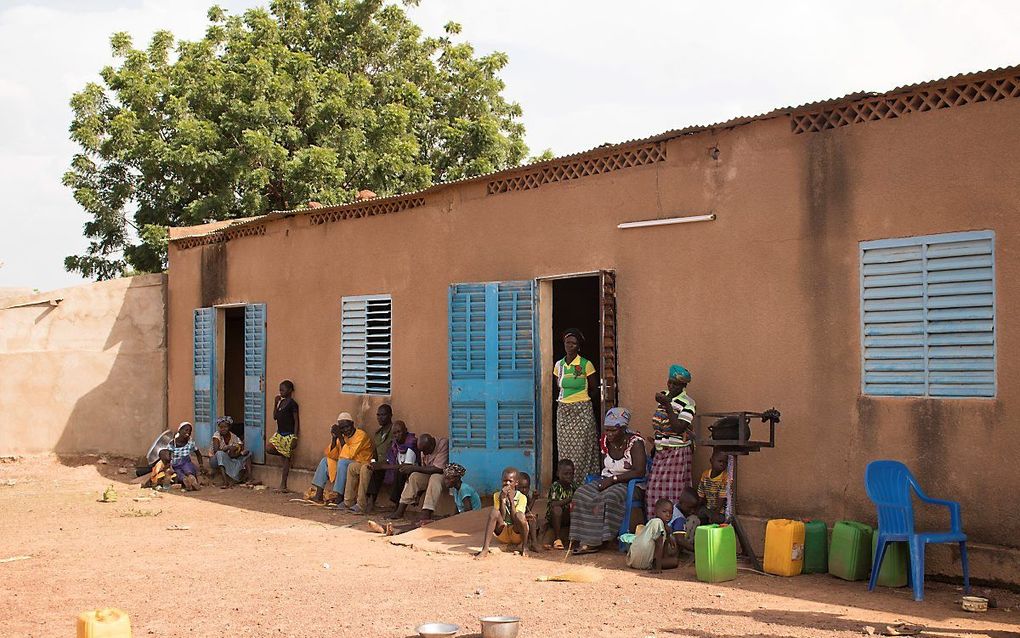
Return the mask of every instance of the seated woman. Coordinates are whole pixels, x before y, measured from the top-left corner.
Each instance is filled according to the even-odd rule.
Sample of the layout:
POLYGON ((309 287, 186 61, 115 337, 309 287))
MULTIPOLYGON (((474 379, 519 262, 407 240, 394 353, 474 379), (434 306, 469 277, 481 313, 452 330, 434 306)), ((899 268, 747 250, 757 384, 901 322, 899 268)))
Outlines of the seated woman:
POLYGON ((180 424, 176 433, 169 443, 167 447, 171 455, 171 466, 177 477, 177 481, 183 484, 186 490, 196 492, 199 488, 198 469, 191 460, 192 454, 197 460, 199 466, 203 466, 204 462, 200 451, 192 437, 193 431, 193 425, 186 421, 180 424))
POLYGON ((600 445, 604 457, 602 474, 599 480, 583 485, 574 492, 569 540, 579 542, 580 546, 574 549, 575 555, 598 552, 605 542, 616 538, 626 511, 627 481, 645 476, 646 470, 646 452, 642 438, 628 429, 630 411, 624 408, 612 408, 607 412, 600 445))
POLYGON ((210 470, 214 472, 218 469, 222 480, 221 489, 228 489, 232 483, 240 483, 251 476, 251 453, 244 449, 243 441, 229 429, 234 420, 229 416, 223 416, 216 419, 217 432, 212 435, 212 453, 210 459, 210 470))

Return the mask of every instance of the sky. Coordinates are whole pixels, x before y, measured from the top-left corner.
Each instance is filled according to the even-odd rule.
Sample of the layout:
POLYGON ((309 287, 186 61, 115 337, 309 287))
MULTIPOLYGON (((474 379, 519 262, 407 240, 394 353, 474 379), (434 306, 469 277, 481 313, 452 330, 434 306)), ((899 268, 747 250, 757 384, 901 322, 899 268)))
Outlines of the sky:
MULTIPOLYGON (((548 148, 561 155, 690 125, 712 123, 864 90, 877 91, 960 73, 1020 64, 1020 38, 1015 37, 1015 25, 1020 23, 1020 3, 1012 0, 801 2, 658 0, 584 0, 424 0, 409 12, 427 33, 438 34, 449 19, 462 24, 462 35, 480 54, 504 50, 511 59, 503 74, 507 97, 522 104, 529 147, 536 153, 548 148)), ((77 148, 68 138, 69 98, 112 62, 108 37, 115 31, 129 31, 138 47, 147 43, 155 29, 170 29, 178 38, 199 39, 207 26, 206 13, 213 0, 1 0, 0 13, 0 287, 51 289, 83 282, 63 269, 63 257, 81 252, 87 245, 81 229, 87 217, 60 180, 77 148)), ((269 0, 219 0, 219 5, 233 13, 269 0)))

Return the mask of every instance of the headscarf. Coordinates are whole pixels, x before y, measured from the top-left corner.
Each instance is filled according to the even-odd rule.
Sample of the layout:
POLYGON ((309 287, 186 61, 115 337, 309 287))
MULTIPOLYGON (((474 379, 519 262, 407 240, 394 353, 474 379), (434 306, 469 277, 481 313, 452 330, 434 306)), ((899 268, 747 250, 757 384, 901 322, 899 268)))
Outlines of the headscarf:
POLYGON ((217 418, 215 425, 217 426, 222 423, 226 423, 231 426, 234 422, 231 416, 222 416, 217 418))
POLYGON ((669 379, 676 379, 687 383, 691 383, 692 376, 689 370, 680 364, 672 364, 669 369, 669 379))
POLYGON ((575 328, 569 328, 564 330, 561 336, 561 340, 562 340, 569 336, 573 336, 578 340, 579 345, 584 343, 585 339, 583 333, 579 329, 575 328))
POLYGON ((445 466, 443 473, 444 477, 450 479, 461 479, 466 473, 466 468, 459 464, 455 463, 450 463, 445 466))
POLYGON ((192 423, 188 421, 182 421, 177 428, 175 432, 175 433, 180 432, 181 429, 186 425, 191 427, 192 431, 194 431, 194 427, 192 423))
POLYGON ((604 422, 604 427, 609 428, 619 428, 628 429, 629 422, 631 415, 630 410, 622 407, 615 407, 608 410, 604 422))

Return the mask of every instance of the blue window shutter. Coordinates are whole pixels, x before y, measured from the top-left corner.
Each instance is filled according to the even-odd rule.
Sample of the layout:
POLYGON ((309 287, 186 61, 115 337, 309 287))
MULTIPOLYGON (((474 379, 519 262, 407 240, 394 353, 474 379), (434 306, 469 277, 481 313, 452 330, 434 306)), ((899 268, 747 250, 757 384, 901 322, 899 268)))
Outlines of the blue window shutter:
POLYGON ((341 391, 347 393, 374 395, 389 395, 391 390, 392 332, 392 301, 390 295, 374 295, 370 296, 346 297, 342 299, 341 334, 341 391))
POLYGON ((882 396, 995 397, 995 340, 994 235, 990 230, 922 237, 866 242, 861 243, 861 290, 863 370, 862 389, 865 394, 882 396))
POLYGON ((265 392, 266 326, 266 304, 250 304, 244 308, 244 372, 245 376, 244 399, 244 445, 252 453, 254 462, 265 463, 265 421, 266 415, 265 392))
POLYGON ((215 335, 216 325, 214 308, 200 308, 194 310, 193 319, 193 375, 194 383, 193 406, 196 444, 205 447, 211 445, 211 439, 216 399, 215 394, 215 335))

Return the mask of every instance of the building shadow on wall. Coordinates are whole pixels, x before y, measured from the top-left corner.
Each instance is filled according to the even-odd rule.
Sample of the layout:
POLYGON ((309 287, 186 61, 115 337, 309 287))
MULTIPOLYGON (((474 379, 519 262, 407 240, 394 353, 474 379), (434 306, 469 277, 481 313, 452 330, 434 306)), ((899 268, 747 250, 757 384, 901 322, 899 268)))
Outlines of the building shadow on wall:
POLYGON ((80 333, 85 347, 75 350, 71 344, 59 368, 61 377, 50 380, 57 401, 63 389, 82 385, 82 375, 107 375, 75 401, 53 451, 68 464, 80 464, 77 454, 108 454, 131 458, 144 456, 152 442, 166 428, 166 275, 144 275, 131 278, 124 288, 115 288, 115 282, 92 284, 98 288, 77 294, 70 290, 57 308, 47 307, 47 317, 40 317, 39 321, 67 321, 80 333), (86 332, 100 327, 110 331, 103 337, 86 332), (111 286, 109 293, 99 291, 101 286, 111 286), (111 314, 115 315, 111 322, 104 318, 111 314))

